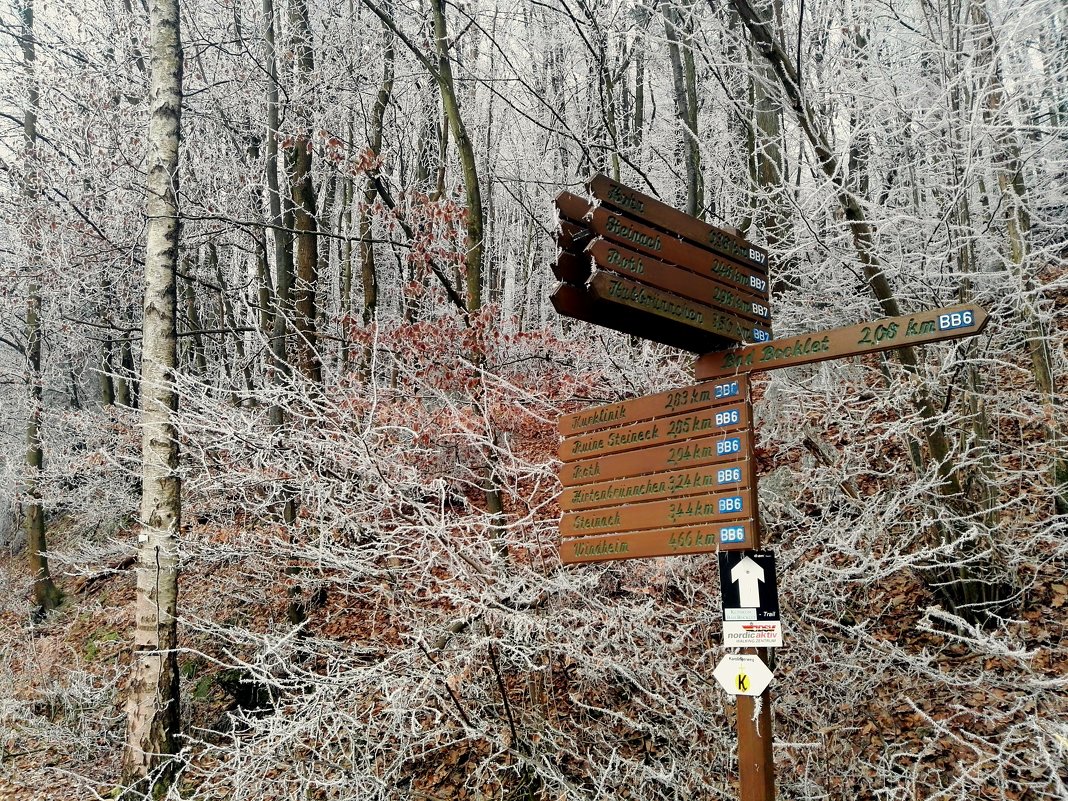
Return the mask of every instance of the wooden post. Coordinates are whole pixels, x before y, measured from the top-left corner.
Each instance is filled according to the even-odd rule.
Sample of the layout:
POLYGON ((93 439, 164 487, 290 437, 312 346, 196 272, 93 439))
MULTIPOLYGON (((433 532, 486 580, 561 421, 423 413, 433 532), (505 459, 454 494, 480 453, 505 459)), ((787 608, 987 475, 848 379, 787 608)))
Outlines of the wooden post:
MULTIPOLYGON (((774 768, 772 757, 771 705, 770 689, 766 689, 759 698, 759 713, 754 716, 758 701, 754 696, 736 695, 739 775, 740 779, 739 801, 774 801, 775 795, 774 768)), ((767 649, 746 649, 746 653, 756 653, 767 664, 767 649)))
MULTIPOLYGON (((772 751, 771 700, 770 688, 764 691, 759 697, 736 695, 739 777, 739 801, 775 801, 774 767, 772 751), (759 705, 759 712, 754 714, 759 705)), ((754 503, 753 516, 753 539, 751 548, 758 549, 762 546, 762 528, 758 507, 754 503)), ((748 417, 750 424, 751 448, 755 448, 755 429, 750 396, 747 392, 748 417)), ((749 486, 757 487, 757 465, 755 457, 749 460, 749 486)), ((743 652, 758 655, 765 664, 769 663, 768 648, 753 648, 743 652)))

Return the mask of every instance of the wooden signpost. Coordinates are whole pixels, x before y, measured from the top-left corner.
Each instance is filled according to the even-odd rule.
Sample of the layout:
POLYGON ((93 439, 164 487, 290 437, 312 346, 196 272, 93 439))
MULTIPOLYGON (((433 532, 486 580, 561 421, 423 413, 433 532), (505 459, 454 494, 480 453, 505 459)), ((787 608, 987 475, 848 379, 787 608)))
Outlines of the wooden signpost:
MULTIPOLYGON (((771 340, 767 252, 730 231, 719 229, 601 175, 587 184, 591 200, 564 192, 555 199, 560 218, 557 242, 560 250, 552 271, 562 282, 550 297, 558 313, 702 355, 695 364, 695 377, 704 383, 586 410, 560 417, 560 555, 564 564, 741 550, 756 561, 761 543, 753 423, 748 374, 978 334, 988 322, 985 310, 971 303, 783 339, 771 340)), ((727 656, 715 676, 736 697, 740 796, 743 801, 774 801, 770 702, 766 650, 747 648, 744 654, 727 656)), ((755 597, 756 576, 748 575, 745 595, 755 597)), ((782 633, 777 631, 768 644, 779 644, 782 633)), ((740 641, 753 632, 732 634, 740 641)))

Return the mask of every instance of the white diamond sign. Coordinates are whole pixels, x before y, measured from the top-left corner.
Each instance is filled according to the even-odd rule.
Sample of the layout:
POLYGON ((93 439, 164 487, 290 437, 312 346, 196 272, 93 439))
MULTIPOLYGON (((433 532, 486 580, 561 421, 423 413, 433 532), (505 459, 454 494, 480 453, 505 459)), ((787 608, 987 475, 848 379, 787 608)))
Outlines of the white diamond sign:
POLYGON ((713 673, 714 677, 727 693, 734 695, 758 696, 765 690, 773 677, 772 672, 758 656, 746 654, 728 654, 722 658, 713 673))

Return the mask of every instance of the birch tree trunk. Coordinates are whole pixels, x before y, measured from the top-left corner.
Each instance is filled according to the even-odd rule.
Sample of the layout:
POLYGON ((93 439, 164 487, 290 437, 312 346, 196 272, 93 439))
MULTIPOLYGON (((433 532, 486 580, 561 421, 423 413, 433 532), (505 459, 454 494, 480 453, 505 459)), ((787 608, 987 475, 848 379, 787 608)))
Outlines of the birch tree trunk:
POLYGON ((179 225, 177 201, 182 80, 182 56, 178 0, 152 0, 150 7, 150 114, 148 138, 147 223, 141 379, 142 405, 142 493, 137 567, 136 620, 131 683, 127 705, 127 736, 122 768, 123 782, 130 784, 146 781, 150 789, 168 778, 180 720, 179 710, 177 652, 178 538, 180 527, 180 483, 177 475, 178 445, 173 419, 178 401, 171 382, 176 363, 176 274, 178 258, 179 225))
MULTIPOLYGON (((26 228, 29 259, 25 327, 25 352, 27 373, 26 474, 24 492, 27 500, 24 505, 28 566, 33 585, 34 604, 38 613, 47 613, 60 604, 61 594, 51 578, 46 553, 47 548, 43 509, 38 490, 38 476, 43 466, 43 452, 40 429, 43 398, 41 369, 42 355, 41 293, 38 274, 41 267, 39 234, 35 231, 37 223, 30 211, 26 228)), ((36 129, 39 101, 35 70, 36 61, 33 0, 27 0, 21 9, 22 45, 24 64, 27 76, 27 100, 23 121, 23 135, 27 167, 22 186, 22 194, 28 211, 33 208, 39 193, 35 148, 37 141, 36 129)))

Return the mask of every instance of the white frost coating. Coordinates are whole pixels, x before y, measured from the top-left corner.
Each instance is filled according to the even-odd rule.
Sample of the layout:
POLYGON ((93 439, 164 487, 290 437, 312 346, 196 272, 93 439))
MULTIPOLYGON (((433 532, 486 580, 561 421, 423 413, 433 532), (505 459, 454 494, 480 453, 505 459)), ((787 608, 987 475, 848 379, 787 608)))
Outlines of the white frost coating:
MULTIPOLYGON (((264 213, 262 158, 246 162, 227 136, 224 109, 247 108, 237 127, 264 129, 263 17, 239 3, 248 49, 211 47, 235 39, 231 4, 187 3, 182 9, 204 43, 210 82, 191 74, 193 118, 183 155, 192 204, 214 204, 219 219, 188 219, 190 274, 217 283, 202 259, 210 237, 248 342, 249 383, 241 377, 234 333, 211 335, 206 375, 178 369, 183 466, 190 532, 182 547, 192 591, 183 605, 185 658, 249 676, 281 701, 270 716, 241 712, 232 737, 208 738, 191 728, 187 771, 202 798, 348 796, 375 801, 436 791, 419 765, 463 756, 466 791, 502 797, 517 787, 483 789, 497 777, 531 776, 541 797, 573 801, 633 794, 649 801, 733 797, 736 702, 708 682, 721 611, 711 555, 561 567, 555 554, 557 485, 552 453, 557 410, 693 384, 691 361, 668 347, 583 328, 565 339, 546 296, 552 279, 536 264, 555 247, 531 226, 529 210, 545 180, 573 180, 544 167, 557 135, 505 113, 474 110, 490 171, 482 179, 493 193, 496 265, 520 287, 492 318, 502 332, 538 335, 494 344, 481 377, 490 399, 474 410, 470 391, 440 378, 464 353, 437 296, 406 299, 407 264, 379 242, 382 294, 369 377, 330 369, 321 398, 270 379, 270 333, 258 329, 245 265, 258 260, 248 240, 264 213), (318 620, 360 625, 342 640, 316 623, 294 638, 281 622, 233 612, 278 607, 281 565, 308 567, 296 580, 321 583, 331 599, 318 620), (508 568, 493 560, 474 458, 494 451, 508 515, 502 537, 516 557, 508 568), (272 538, 271 503, 278 476, 295 476, 303 513, 290 536, 272 538), (276 403, 294 423, 288 447, 278 447, 262 417, 276 403), (430 355, 397 317, 404 309, 435 330, 430 355), (258 214, 251 219, 244 184, 257 188, 258 214), (504 681, 503 694, 488 660, 491 644, 504 681), (488 419, 515 436, 491 440, 488 419), (510 703, 519 739, 509 733, 505 697, 510 703), (231 402, 235 390, 256 401, 242 408, 231 402), (515 147, 500 137, 529 132, 515 147)), ((1065 276, 1049 269, 1068 224, 1056 211, 1067 144, 1054 133, 1047 90, 1066 85, 1068 63, 1039 39, 1063 30, 1063 2, 1000 3, 993 23, 1011 100, 989 125, 982 117, 995 69, 969 61, 987 34, 966 19, 984 0, 961 5, 942 42, 937 27, 916 34, 863 1, 844 20, 830 3, 832 69, 805 69, 806 89, 827 100, 842 159, 850 142, 874 141, 867 163, 879 250, 902 297, 919 307, 967 282, 1004 309, 981 343, 928 346, 917 376, 896 364, 859 360, 767 373, 756 428, 779 473, 760 482, 761 516, 784 562, 780 592, 793 614, 772 727, 784 798, 867 797, 966 799, 1065 798, 1065 707, 1063 615, 1034 616, 1068 553, 1067 516, 1054 514, 1047 466, 1057 443, 1041 438, 1042 406, 1033 387, 1020 390, 1031 336, 1017 304, 1033 304, 1063 333, 1068 305, 1054 302, 1065 276), (978 177, 995 178, 996 137, 1015 133, 1024 149, 1022 178, 1036 178, 1026 200, 1046 228, 1026 263, 1050 282, 1026 299, 1006 260, 1005 203, 980 203, 978 177), (926 578, 933 569, 982 569, 987 554, 1025 593, 1002 625, 974 628, 951 619, 926 578), (907 455, 925 423, 908 401, 921 384, 938 402, 932 424, 954 433, 954 467, 992 488, 993 525, 978 507, 945 502, 936 465, 914 467, 907 455), (859 20, 880 57, 857 60, 844 42, 859 20), (970 433, 980 406, 990 418, 992 438, 970 433), (946 116, 950 90, 974 100, 946 116), (1046 73, 1025 71, 1026 53, 1041 54, 1046 73), (1025 132, 1009 123, 1029 107, 1037 113, 1025 132)), ((119 93, 132 92, 129 43, 112 63, 95 36, 61 42, 75 27, 64 21, 48 28, 57 46, 42 50, 46 97, 62 101, 43 124, 60 147, 73 141, 88 172, 80 206, 132 254, 133 227, 110 226, 118 213, 136 217, 144 195, 108 179, 114 140, 99 135, 132 136, 127 101, 113 115, 104 64, 117 71, 119 93), (111 188, 115 203, 99 213, 92 192, 111 188), (91 58, 81 68, 62 51, 91 58)), ((776 327, 796 334, 876 317, 868 294, 857 287, 855 254, 828 183, 811 176, 810 149, 798 190, 788 193, 786 252, 805 284, 788 288, 774 311, 776 327)), ((49 416, 54 491, 124 498, 136 430, 128 405, 101 419, 91 404, 49 416), (99 468, 63 443, 74 439, 108 460, 99 468)), ((311 102, 325 125, 364 121, 361 90, 381 79, 381 27, 368 14, 342 14, 315 28, 322 75, 311 102)), ((133 328, 139 272, 114 270, 107 307, 97 279, 77 258, 106 248, 65 203, 45 203, 45 238, 70 282, 46 281, 63 307, 113 313, 133 328)), ((49 691, 69 714, 39 721, 25 701, 3 706, 18 727, 37 725, 64 754, 99 754, 114 728, 114 702, 126 690, 113 673, 85 695, 74 678, 49 691)), ((537 12, 515 32, 502 13, 496 43, 541 65, 574 123, 597 80, 570 89, 568 53, 584 47, 578 33, 537 12)), ((720 212, 730 219, 761 201, 752 229, 759 239, 779 192, 753 195, 743 131, 718 125, 719 87, 707 80, 706 131, 735 141, 708 164, 720 212)), ((647 93, 641 155, 658 185, 677 189, 674 114, 651 115, 647 93)), ((417 137, 408 120, 437 120, 434 92, 397 92, 394 164, 417 137)), ((523 81, 493 81, 480 69, 466 72, 470 95, 532 109, 523 81)), ((693 5, 700 40, 733 46, 723 16, 693 5)), ((648 51, 645 86, 667 87, 661 19, 652 18, 658 39, 648 51)), ((612 62, 635 18, 622 13, 601 18, 612 62)), ((100 27, 90 19, 100 4, 80 4, 91 30, 144 30, 142 13, 100 27)), ((82 574, 99 573, 127 552, 109 539, 82 574)), ((448 7, 485 25, 497 3, 448 7)), ((58 356, 74 348, 65 325, 48 331, 58 356)), ((413 4, 394 3, 401 28, 414 29, 413 4)), ((215 308, 218 293, 197 282, 201 312, 215 308)), ((733 86, 747 83, 747 50, 741 46, 733 86)), ((824 40, 812 25, 800 32, 805 53, 824 40)), ((20 399, 6 396, 4 420, 19 420, 20 399)), ((338 296, 324 292, 323 315, 335 321, 338 296)), ((82 336, 76 366, 98 359, 82 336)), ((67 163, 43 146, 48 175, 67 163)), ((400 170, 387 166, 384 178, 405 191, 400 170)), ((792 176, 800 149, 781 151, 792 176)), ((8 193, 5 225, 21 211, 8 193)), ((22 313, 4 297, 6 321, 22 313)), ((1063 341, 1049 341, 1063 366, 1063 341)), ((23 659, 11 639, 1 650, 23 659)), ((4 369, 23 369, 7 352, 4 369)), ((493 56, 503 79, 511 67, 493 56)))

